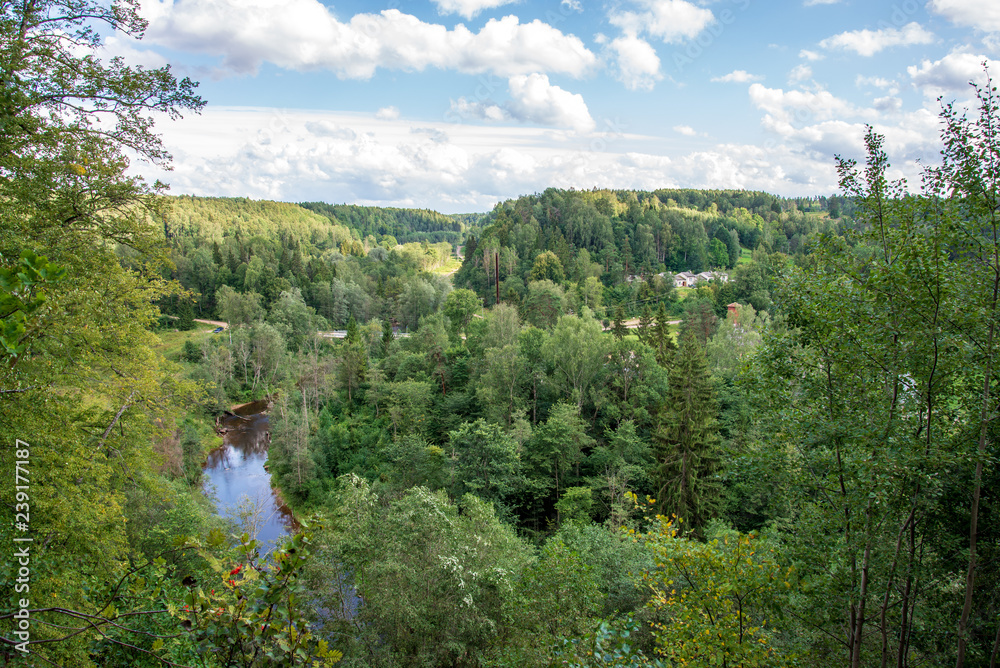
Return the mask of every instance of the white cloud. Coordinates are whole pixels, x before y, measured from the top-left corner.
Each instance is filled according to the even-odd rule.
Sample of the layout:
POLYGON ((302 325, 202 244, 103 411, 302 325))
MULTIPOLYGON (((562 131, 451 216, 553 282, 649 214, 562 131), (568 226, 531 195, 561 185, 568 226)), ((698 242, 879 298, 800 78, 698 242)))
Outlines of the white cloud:
POLYGON ((615 55, 615 60, 617 67, 617 77, 630 90, 652 90, 656 82, 662 80, 663 76, 660 72, 660 60, 652 46, 644 40, 633 35, 627 35, 614 39, 608 47, 615 55))
POLYGON ((103 42, 100 54, 101 58, 107 60, 117 57, 121 57, 127 65, 138 66, 154 69, 162 67, 168 64, 167 59, 152 50, 140 48, 140 42, 110 34, 103 42))
POLYGON ((993 0, 932 0, 926 4, 927 9, 944 17, 955 24, 971 27, 986 31, 1000 31, 1000 4, 993 0))
POLYGON ((833 4, 837 4, 842 0, 804 0, 804 6, 826 5, 833 4))
POLYGON ((565 7, 573 11, 579 12, 583 13, 583 8, 581 0, 561 0, 560 5, 565 7))
POLYGON ((446 120, 457 122, 473 119, 494 122, 509 120, 509 115, 505 109, 490 100, 477 102, 467 100, 463 96, 458 99, 450 101, 449 110, 446 115, 446 120))
POLYGON ((697 132, 693 127, 686 125, 678 125, 673 127, 673 130, 678 133, 687 136, 697 136, 697 132))
POLYGON ((638 35, 644 33, 668 43, 694 38, 706 27, 716 20, 711 10, 698 6, 686 0, 633 0, 639 11, 624 11, 618 6, 608 13, 610 23, 617 26, 627 35, 638 35))
POLYGON ((878 88, 887 89, 895 86, 895 82, 882 77, 874 76, 866 76, 858 74, 855 80, 855 84, 859 87, 864 86, 870 86, 878 88))
POLYGON ((902 107, 902 101, 900 98, 893 96, 884 96, 886 97, 875 98, 873 101, 874 108, 881 112, 890 113, 894 113, 900 111, 902 107))
MULTIPOLYGON (((712 143, 702 139, 690 153, 678 152, 674 141, 616 131, 605 135, 569 136, 544 128, 436 122, 415 125, 403 119, 382 122, 371 115, 262 109, 211 107, 181 123, 160 123, 166 145, 176 156, 176 171, 163 173, 146 164, 147 176, 170 179, 175 193, 263 198, 290 201, 320 200, 389 206, 428 207, 447 212, 487 211, 498 201, 551 187, 652 189, 669 187, 757 189, 790 196, 837 191, 833 154, 862 158, 866 110, 848 109, 850 121, 839 118, 844 103, 813 93, 773 91, 760 86, 763 127, 776 139, 762 146, 712 143), (835 107, 828 117, 794 116, 796 107, 835 107), (793 125, 785 125, 765 108, 790 111, 793 125)), ((919 177, 918 158, 932 164, 938 149, 938 118, 925 110, 894 117, 892 125, 875 121, 876 130, 886 134, 886 148, 894 164, 893 175, 919 177)))
POLYGON ((860 111, 850 103, 824 90, 816 92, 767 88, 763 84, 755 83, 750 86, 749 92, 751 103, 756 107, 764 111, 782 124, 791 124, 795 121, 818 121, 858 116, 860 111))
POLYGON ((379 120, 394 120, 399 118, 400 113, 398 108, 394 106, 389 106, 378 109, 375 115, 379 120))
POLYGON ((811 61, 816 61, 821 60, 825 57, 821 54, 807 49, 802 49, 799 53, 799 57, 811 61))
POLYGON ((813 71, 811 67, 805 64, 799 64, 791 70, 788 77, 788 81, 790 84, 794 84, 811 79, 813 75, 813 71))
POLYGON ((432 0, 437 5, 439 13, 444 14, 456 13, 468 19, 471 19, 484 10, 491 9, 515 2, 517 0, 432 0))
POLYGON ((546 75, 537 73, 529 75, 515 75, 509 79, 508 86, 511 98, 506 105, 507 110, 512 117, 523 122, 560 127, 570 128, 579 133, 592 131, 596 125, 581 95, 571 93, 551 83, 546 75))
POLYGON ((313 135, 319 137, 328 137, 347 140, 354 140, 357 136, 355 132, 349 128, 342 127, 329 120, 307 121, 304 128, 313 135))
POLYGON ((874 31, 865 29, 861 30, 845 32, 823 40, 819 44, 822 48, 853 51, 861 56, 870 57, 882 50, 896 46, 901 46, 932 43, 935 39, 934 35, 915 22, 911 22, 900 29, 886 28, 874 31))
POLYGON ((940 95, 959 93, 971 93, 970 80, 981 84, 986 81, 982 63, 991 61, 983 55, 953 52, 936 61, 923 60, 919 66, 910 66, 906 69, 914 84, 922 90, 927 97, 935 98, 940 95))
POLYGON ((559 129, 567 129, 577 133, 591 132, 596 126, 581 95, 571 93, 550 83, 546 75, 537 73, 529 76, 518 75, 510 78, 508 82, 509 99, 500 105, 492 99, 470 100, 463 97, 451 101, 445 120, 456 123, 468 121, 505 122, 515 122, 553 127, 559 129))
POLYGON ((765 77, 758 75, 751 74, 743 70, 734 70, 734 71, 722 76, 712 78, 711 82, 732 83, 744 83, 758 81, 762 80, 765 77))
POLYGON ((577 38, 536 19, 523 25, 515 15, 489 20, 477 34, 460 24, 449 30, 443 25, 427 23, 392 8, 377 14, 357 14, 346 22, 339 21, 319 0, 206 0, 182 3, 171 0, 153 0, 143 5, 143 15, 150 21, 145 41, 175 49, 221 56, 221 72, 231 74, 254 74, 265 61, 293 71, 330 70, 342 78, 365 79, 372 77, 378 68, 416 72, 431 67, 468 73, 491 73, 505 77, 536 72, 551 72, 581 77, 597 66, 597 57, 577 38))

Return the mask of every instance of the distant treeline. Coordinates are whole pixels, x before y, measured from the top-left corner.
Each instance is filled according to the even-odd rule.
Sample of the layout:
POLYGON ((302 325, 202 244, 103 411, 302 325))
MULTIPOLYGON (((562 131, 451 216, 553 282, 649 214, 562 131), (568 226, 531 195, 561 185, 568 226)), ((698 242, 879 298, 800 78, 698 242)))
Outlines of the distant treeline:
POLYGON ((460 244, 469 230, 477 228, 479 222, 486 214, 465 214, 450 216, 426 209, 407 209, 328 204, 321 202, 305 202, 300 205, 306 209, 322 215, 334 222, 343 224, 358 231, 362 236, 373 235, 380 239, 388 234, 400 243, 427 241, 431 243, 447 242, 453 244, 460 244))
MULTIPOLYGON (((496 300, 498 276, 500 300, 519 304, 529 297, 532 282, 549 279, 570 293, 593 292, 603 286, 600 303, 623 306, 626 312, 637 316, 644 303, 672 301, 670 274, 683 271, 732 270, 740 263, 742 271, 748 269, 744 250, 759 251, 757 258, 772 255, 802 257, 809 251, 809 240, 818 232, 840 234, 851 225, 849 218, 839 217, 848 208, 838 199, 815 198, 785 199, 762 192, 707 190, 607 191, 550 190, 501 203, 485 218, 482 233, 467 242, 464 265, 455 278, 456 286, 471 288, 490 303, 496 300), (653 278, 664 272, 666 280, 653 278)), ((724 294, 722 298, 747 300, 759 288, 724 294)), ((754 307, 769 309, 769 300, 762 293, 754 307)), ((593 300, 584 300, 593 309, 593 300)))

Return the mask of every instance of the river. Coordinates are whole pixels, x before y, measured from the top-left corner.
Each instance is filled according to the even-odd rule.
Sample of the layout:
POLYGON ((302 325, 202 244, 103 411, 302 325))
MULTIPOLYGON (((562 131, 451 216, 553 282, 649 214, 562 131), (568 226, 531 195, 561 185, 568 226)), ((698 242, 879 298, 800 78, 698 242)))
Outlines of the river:
POLYGON ((276 495, 270 484, 270 475, 265 468, 269 438, 269 426, 266 401, 257 401, 236 408, 234 416, 227 416, 220 420, 220 426, 228 430, 223 435, 223 445, 210 452, 204 468, 206 493, 215 500, 216 510, 221 516, 239 521, 243 516, 245 530, 255 533, 262 546, 262 553, 269 552, 271 546, 297 530, 297 525, 291 512, 276 495))

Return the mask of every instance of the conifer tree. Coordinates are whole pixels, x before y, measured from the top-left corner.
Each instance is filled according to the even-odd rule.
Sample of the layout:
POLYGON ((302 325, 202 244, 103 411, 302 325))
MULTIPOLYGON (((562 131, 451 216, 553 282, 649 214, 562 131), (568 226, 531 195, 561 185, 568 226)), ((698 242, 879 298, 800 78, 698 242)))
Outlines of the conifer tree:
POLYGON ((639 319, 639 325, 637 331, 638 338, 643 342, 649 344, 651 339, 653 322, 653 317, 649 306, 647 303, 644 307, 639 319))
POLYGON ((178 308, 178 318, 176 322, 177 329, 181 331, 189 331, 194 328, 194 312, 192 304, 189 299, 182 297, 178 308))
POLYGON ((670 370, 669 379, 670 387, 660 413, 660 425, 654 435, 654 446, 657 463, 655 474, 658 506, 662 514, 675 514, 696 530, 700 529, 716 514, 721 498, 721 485, 715 477, 720 465, 721 456, 717 426, 717 405, 708 370, 704 352, 692 333, 684 335, 670 370))
POLYGON ((627 330, 624 324, 624 312, 623 307, 619 305, 616 309, 615 318, 612 329, 612 333, 617 340, 622 340, 627 333, 627 330))
POLYGON ((655 324, 651 327, 649 339, 646 342, 655 350, 657 361, 662 367, 669 367, 676 351, 677 347, 670 334, 667 314, 663 303, 661 301, 655 319, 655 324))
POLYGON ((388 357, 390 351, 390 347, 395 337, 394 335, 392 322, 389 320, 387 320, 382 323, 381 349, 383 357, 388 357))

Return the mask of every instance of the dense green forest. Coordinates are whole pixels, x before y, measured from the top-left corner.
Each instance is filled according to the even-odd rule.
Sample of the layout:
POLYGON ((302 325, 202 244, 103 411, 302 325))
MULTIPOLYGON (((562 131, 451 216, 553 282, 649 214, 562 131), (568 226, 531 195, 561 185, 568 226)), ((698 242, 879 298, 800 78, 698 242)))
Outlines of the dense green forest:
POLYGON ((194 113, 204 105, 190 80, 86 57, 101 42, 89 22, 135 35, 144 25, 133 5, 48 1, 3 7, 3 40, 0 56, 0 222, 0 420, 5 432, 2 543, 0 657, 9 665, 90 667, 439 666, 995 666, 1000 655, 1000 530, 995 368, 1000 307, 1000 115, 995 89, 981 88, 977 114, 942 109, 942 162, 928 169, 920 193, 891 180, 882 137, 869 129, 865 164, 839 159, 841 195, 791 199, 743 191, 546 191, 504 202, 485 215, 445 216, 429 211, 170 196, 126 172, 129 151, 167 163, 149 115, 194 113), (202 462, 217 442, 211 421, 236 402, 271 397, 270 474, 303 526, 267 556, 246 519, 221 520, 202 491, 202 462), (674 288, 675 271, 726 271, 692 288, 674 288), (213 335, 194 318, 223 319, 228 335, 213 335))
POLYGON ((307 202, 300 206, 324 216, 336 223, 344 224, 357 231, 363 236, 373 235, 381 239, 389 235, 400 243, 417 241, 433 243, 446 242, 454 245, 463 243, 467 232, 480 226, 481 214, 462 214, 449 216, 428 210, 403 209, 349 205, 333 205, 320 202, 307 202))

